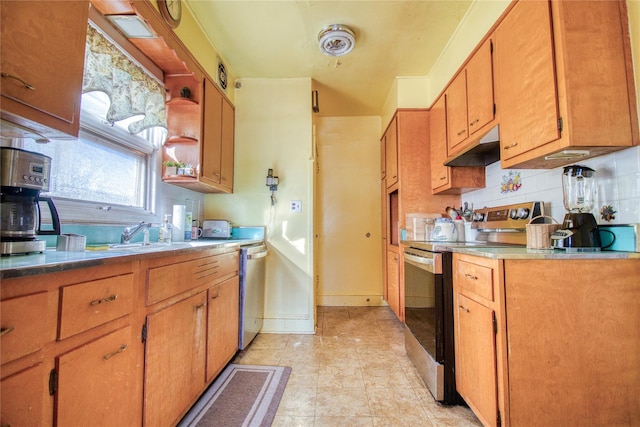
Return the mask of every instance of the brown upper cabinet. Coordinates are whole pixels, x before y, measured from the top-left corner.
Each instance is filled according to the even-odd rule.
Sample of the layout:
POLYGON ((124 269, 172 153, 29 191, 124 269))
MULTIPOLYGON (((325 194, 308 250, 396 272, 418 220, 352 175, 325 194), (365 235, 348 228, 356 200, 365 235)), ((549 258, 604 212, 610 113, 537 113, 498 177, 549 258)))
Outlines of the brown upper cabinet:
POLYGON ((447 112, 446 105, 447 97, 444 93, 434 104, 431 108, 429 118, 430 153, 431 159, 431 184, 433 194, 461 194, 463 192, 485 187, 485 174, 484 167, 475 166, 459 167, 449 167, 444 164, 447 158, 447 112))
POLYGON ((446 90, 447 102, 446 106, 448 131, 448 158, 463 152, 494 125, 495 113, 494 98, 492 53, 493 47, 492 38, 487 38, 469 60, 465 67, 457 75, 446 90))
POLYGON ((500 126, 501 160, 503 168, 554 168, 581 159, 597 156, 638 144, 638 122, 626 5, 625 1, 548 1, 540 2, 520 1, 510 10, 495 31, 496 95, 500 126))
POLYGON ((386 187, 388 188, 397 183, 398 179, 398 146, 397 142, 398 138, 397 122, 397 118, 395 115, 383 137, 384 155, 385 159, 382 161, 385 166, 385 173, 386 187))
POLYGON ((1 1, 0 6, 1 28, 0 48, 1 56, 1 98, 2 118, 31 130, 45 138, 70 139, 78 136, 80 104, 84 64, 84 54, 89 8, 89 1, 1 1))
POLYGON ((163 148, 163 161, 177 161, 195 166, 192 174, 180 175, 169 175, 165 166, 162 181, 203 193, 231 193, 233 188, 234 142, 234 107, 208 77, 204 77, 202 82, 191 76, 168 76, 164 79, 172 99, 167 102, 168 138, 163 148), (184 85, 190 88, 191 98, 187 99, 180 96, 180 88, 184 85))

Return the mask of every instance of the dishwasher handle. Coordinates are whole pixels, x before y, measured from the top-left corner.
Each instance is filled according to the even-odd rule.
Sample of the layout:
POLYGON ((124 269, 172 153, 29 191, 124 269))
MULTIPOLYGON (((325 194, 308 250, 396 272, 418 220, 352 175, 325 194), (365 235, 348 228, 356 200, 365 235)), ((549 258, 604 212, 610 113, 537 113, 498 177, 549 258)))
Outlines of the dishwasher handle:
POLYGON ((247 259, 251 259, 251 260, 263 258, 267 256, 268 252, 266 249, 263 251, 252 253, 247 253, 247 259))

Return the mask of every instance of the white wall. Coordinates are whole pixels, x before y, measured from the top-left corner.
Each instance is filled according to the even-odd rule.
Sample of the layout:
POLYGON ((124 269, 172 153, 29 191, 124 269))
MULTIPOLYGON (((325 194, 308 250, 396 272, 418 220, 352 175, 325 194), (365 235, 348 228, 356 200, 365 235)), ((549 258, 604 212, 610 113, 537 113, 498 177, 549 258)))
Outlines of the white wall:
POLYGON ((205 198, 205 217, 210 218, 223 218, 231 220, 234 225, 267 226, 267 240, 269 252, 267 259, 266 316, 263 332, 285 332, 312 333, 314 329, 313 246, 313 176, 311 106, 311 78, 293 79, 242 79, 240 88, 235 91, 236 116, 234 193, 209 195, 205 198), (279 178, 280 184, 276 193, 277 204, 271 205, 270 192, 265 183, 269 167, 279 178), (293 213, 289 211, 290 200, 302 201, 302 213, 293 213))
MULTIPOLYGON (((540 170, 522 169, 502 170, 499 161, 486 168, 486 188, 463 194, 462 200, 475 208, 499 206, 514 203, 533 201, 544 201, 549 214, 561 223, 565 213, 562 190, 562 167, 549 170, 540 170), (501 184, 509 179, 509 174, 515 175, 520 174, 522 185, 518 191, 504 193, 501 184)), ((615 224, 640 223, 640 147, 635 147, 578 163, 590 167, 596 171, 597 190, 596 205, 593 212, 600 224, 615 224), (609 222, 602 220, 599 212, 603 205, 612 205, 617 212, 615 219, 609 222)))

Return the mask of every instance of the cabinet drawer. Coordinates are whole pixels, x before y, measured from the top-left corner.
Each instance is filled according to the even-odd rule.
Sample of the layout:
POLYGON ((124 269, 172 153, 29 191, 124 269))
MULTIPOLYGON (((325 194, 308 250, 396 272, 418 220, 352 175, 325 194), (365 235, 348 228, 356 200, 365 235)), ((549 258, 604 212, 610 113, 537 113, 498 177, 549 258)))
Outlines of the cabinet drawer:
POLYGON ((464 261, 460 261, 458 264, 457 278, 459 282, 460 287, 488 300, 493 301, 494 297, 493 268, 475 264, 464 261))
POLYGON ((201 285, 215 283, 221 279, 238 273, 239 267, 239 259, 238 252, 211 256, 173 264, 150 268, 147 272, 147 305, 151 305, 201 285))
POLYGON ((1 321, 0 344, 1 363, 5 363, 40 350, 49 335, 46 324, 46 314, 48 297, 46 291, 35 294, 4 300, 0 304, 0 317, 1 321))
POLYGON ((122 275, 68 286, 61 288, 61 306, 59 339, 64 339, 97 326, 131 313, 133 308, 134 280, 134 273, 122 275))

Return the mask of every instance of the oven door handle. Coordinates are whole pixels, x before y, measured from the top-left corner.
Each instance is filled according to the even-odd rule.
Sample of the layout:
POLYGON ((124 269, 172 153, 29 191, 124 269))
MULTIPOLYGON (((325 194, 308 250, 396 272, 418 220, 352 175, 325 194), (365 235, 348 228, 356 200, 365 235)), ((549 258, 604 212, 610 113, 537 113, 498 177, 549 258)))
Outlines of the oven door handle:
POLYGON ((430 272, 435 274, 434 267, 434 258, 428 258, 412 255, 404 252, 404 258, 406 262, 419 268, 430 272))

